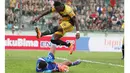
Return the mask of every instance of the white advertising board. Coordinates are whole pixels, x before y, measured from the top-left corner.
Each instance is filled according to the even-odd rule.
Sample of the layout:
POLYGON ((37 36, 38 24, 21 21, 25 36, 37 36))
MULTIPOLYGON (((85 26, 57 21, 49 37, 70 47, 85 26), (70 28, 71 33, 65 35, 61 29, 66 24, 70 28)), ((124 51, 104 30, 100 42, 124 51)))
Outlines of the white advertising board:
POLYGON ((90 37, 89 44, 89 50, 92 51, 99 51, 103 52, 101 51, 106 52, 104 51, 109 52, 121 52, 122 43, 122 39, 124 38, 121 37, 90 37))

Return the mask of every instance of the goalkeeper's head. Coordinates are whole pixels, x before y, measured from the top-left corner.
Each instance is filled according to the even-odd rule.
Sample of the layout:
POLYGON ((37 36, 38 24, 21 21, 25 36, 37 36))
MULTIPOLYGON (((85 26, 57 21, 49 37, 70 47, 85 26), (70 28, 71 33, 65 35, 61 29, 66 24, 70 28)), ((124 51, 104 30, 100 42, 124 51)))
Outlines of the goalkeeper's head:
POLYGON ((42 62, 39 62, 39 67, 37 68, 41 69, 45 69, 47 65, 48 64, 44 61, 40 61, 42 62))
POLYGON ((64 4, 58 1, 54 1, 54 6, 57 12, 65 11, 64 10, 65 7, 64 4))

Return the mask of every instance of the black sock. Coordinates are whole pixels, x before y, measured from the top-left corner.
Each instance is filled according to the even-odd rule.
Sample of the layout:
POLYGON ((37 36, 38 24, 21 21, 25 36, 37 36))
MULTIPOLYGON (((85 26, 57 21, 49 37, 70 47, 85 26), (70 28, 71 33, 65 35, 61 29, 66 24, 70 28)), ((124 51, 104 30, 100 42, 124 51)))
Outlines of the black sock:
POLYGON ((41 33, 41 38, 43 36, 52 34, 56 32, 57 30, 58 32, 58 26, 56 26, 54 27, 49 29, 41 33))
POLYGON ((122 45, 122 55, 124 59, 124 45, 122 45))
POLYGON ((59 40, 57 41, 61 44, 59 45, 64 45, 68 47, 70 46, 70 43, 65 42, 61 40, 59 40))
POLYGON ((52 43, 58 45, 64 45, 68 47, 70 46, 70 43, 65 42, 61 40, 51 40, 52 43))
POLYGON ((124 50, 122 50, 122 53, 124 59, 124 50))

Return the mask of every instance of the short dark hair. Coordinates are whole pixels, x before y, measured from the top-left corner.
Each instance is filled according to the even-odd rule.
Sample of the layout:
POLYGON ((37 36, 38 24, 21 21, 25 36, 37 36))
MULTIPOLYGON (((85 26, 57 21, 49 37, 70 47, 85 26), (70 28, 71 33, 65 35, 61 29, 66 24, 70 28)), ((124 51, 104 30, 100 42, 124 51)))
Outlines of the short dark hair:
POLYGON ((46 68, 47 64, 45 61, 40 61, 39 64, 39 68, 42 69, 46 68))
POLYGON ((57 6, 61 6, 62 4, 62 3, 58 1, 54 1, 54 6, 56 7, 57 6))

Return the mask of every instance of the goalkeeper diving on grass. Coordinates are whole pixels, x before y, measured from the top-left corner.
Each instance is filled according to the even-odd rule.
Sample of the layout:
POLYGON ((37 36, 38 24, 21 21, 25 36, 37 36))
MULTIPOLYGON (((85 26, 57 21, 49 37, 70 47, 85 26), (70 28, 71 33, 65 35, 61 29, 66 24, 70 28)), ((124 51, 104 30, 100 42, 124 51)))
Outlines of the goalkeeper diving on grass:
POLYGON ((79 60, 78 60, 74 62, 69 61, 65 61, 60 63, 55 62, 55 52, 56 46, 54 45, 52 45, 49 52, 47 57, 44 57, 38 58, 36 65, 36 72, 39 73, 47 73, 60 72, 68 72, 69 71, 69 67, 78 65, 82 62, 79 60))

